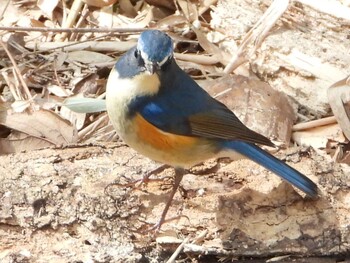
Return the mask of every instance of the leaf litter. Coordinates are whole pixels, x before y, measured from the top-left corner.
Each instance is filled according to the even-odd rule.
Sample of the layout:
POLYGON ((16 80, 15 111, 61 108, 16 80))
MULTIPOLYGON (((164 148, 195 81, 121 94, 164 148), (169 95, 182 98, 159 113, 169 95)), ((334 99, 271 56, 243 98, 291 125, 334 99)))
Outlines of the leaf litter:
MULTIPOLYGON (((224 75, 231 72, 251 78, 252 74, 249 70, 249 58, 255 54, 272 28, 279 23, 278 18, 293 15, 293 11, 288 10, 289 1, 274 1, 254 27, 243 36, 241 42, 232 39, 228 32, 224 32, 214 23, 211 10, 215 10, 216 0, 192 2, 179 0, 175 3, 166 1, 147 1, 134 3, 128 0, 118 1, 83 1, 77 0, 65 2, 46 0, 41 0, 36 3, 32 1, 11 1, 0 5, 3 14, 0 21, 0 25, 9 29, 1 31, 2 42, 7 48, 7 52, 2 52, 1 87, 1 105, 7 109, 2 112, 1 128, 7 136, 0 139, 8 145, 13 145, 13 137, 20 138, 27 150, 45 147, 51 145, 60 146, 106 138, 100 134, 105 127, 99 124, 102 118, 105 125, 109 126, 103 107, 98 100, 95 107, 93 98, 103 99, 108 72, 119 56, 135 44, 140 31, 149 28, 166 29, 176 42, 175 56, 181 67, 203 84, 213 82, 228 86, 236 81, 224 75), (53 125, 50 129, 42 128, 40 134, 33 133, 33 126, 48 123, 53 125), (66 127, 71 135, 63 134, 62 127, 66 127), (32 138, 45 141, 42 145, 34 142, 32 138), (41 123, 33 122, 35 118, 44 118, 41 123), (84 107, 84 98, 88 99, 84 107), (9 15, 10 11, 17 16, 9 15), (61 28, 66 30, 54 31, 61 28)), ((280 119, 279 123, 289 136, 281 141, 288 142, 291 137, 298 143, 323 149, 336 148, 349 142, 347 138, 339 138, 339 126, 329 129, 322 135, 323 129, 300 131, 291 136, 292 130, 289 124, 285 126, 280 119), (337 143, 327 143, 333 140, 337 143)), ((21 151, 24 147, 2 147, 0 153, 16 152, 21 151)), ((285 117, 285 123, 293 123, 296 117, 289 112, 285 117)), ((265 108, 273 107, 278 100, 278 95, 265 108)), ((259 125, 247 121, 248 125, 259 130, 259 125)), ((344 121, 341 124, 346 131, 350 125, 344 121)), ((237 95, 228 93, 228 102, 237 95)), ((306 117, 298 121, 313 121, 306 117)), ((247 104, 242 108, 255 106, 247 104)), ((259 122, 265 122, 262 116, 259 122)), ((271 139, 282 139, 277 136, 271 139)), ((114 130, 109 127, 108 131, 114 130)))

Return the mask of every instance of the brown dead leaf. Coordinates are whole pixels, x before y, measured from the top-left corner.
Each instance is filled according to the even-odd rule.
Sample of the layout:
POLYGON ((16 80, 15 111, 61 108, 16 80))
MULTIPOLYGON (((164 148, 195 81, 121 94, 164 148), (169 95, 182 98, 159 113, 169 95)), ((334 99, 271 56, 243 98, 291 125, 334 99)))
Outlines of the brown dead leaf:
POLYGON ((16 56, 17 55, 23 55, 23 53, 27 53, 28 52, 24 47, 25 43, 24 38, 26 34, 21 32, 17 32, 12 34, 11 35, 6 43, 7 45, 8 50, 12 55, 16 56))
POLYGON ((73 51, 68 53, 68 57, 67 59, 72 61, 76 61, 87 64, 91 64, 102 63, 110 62, 114 61, 114 59, 106 55, 97 52, 82 50, 80 51, 73 51))
POLYGON ((80 130, 83 126, 85 122, 86 116, 86 114, 84 113, 79 113, 71 111, 71 110, 64 106, 62 106, 60 111, 60 115, 64 118, 70 121, 77 130, 80 130))
POLYGON ((341 154, 343 155, 339 158, 337 158, 337 161, 341 163, 343 163, 350 164, 350 152, 346 152, 341 154))
POLYGON ((1 25, 4 26, 13 26, 14 23, 16 23, 23 13, 23 11, 16 6, 16 2, 14 1, 0 1, 1 19, 1 25))
POLYGON ((51 19, 53 19, 53 12, 54 10, 57 6, 59 2, 59 0, 38 0, 37 3, 37 5, 44 13, 46 15, 51 19))
POLYGON ((31 20, 31 25, 34 27, 43 27, 44 29, 45 25, 44 23, 40 21, 35 19, 31 19, 30 22, 31 20))
POLYGON ((178 15, 174 14, 166 17, 160 20, 156 23, 156 27, 159 28, 169 28, 182 24, 188 23, 187 19, 183 16, 182 15, 178 15))
POLYGON ((161 7, 171 10, 175 11, 176 10, 175 1, 171 0, 145 0, 145 2, 146 2, 150 5, 156 6, 157 7, 161 7))
POLYGON ((347 142, 345 138, 339 125, 336 123, 334 124, 326 125, 317 127, 303 131, 298 131, 293 133, 292 137, 294 141, 301 145, 307 146, 311 146, 318 149, 326 149, 330 141, 341 143, 347 142))
POLYGON ((129 17, 134 17, 138 14, 137 13, 135 9, 130 0, 119 0, 119 5, 121 10, 123 14, 129 17))
POLYGON ((192 3, 192 2, 184 0, 178 0, 175 2, 177 2, 184 14, 187 19, 191 22, 198 20, 198 12, 196 4, 192 3))
POLYGON ((23 113, 3 114, 0 117, 0 124, 5 126, 11 129, 24 133, 33 137, 50 143, 56 146, 68 145, 77 141, 77 132, 76 128, 72 126, 69 122, 65 120, 61 117, 53 112, 46 110, 41 109, 32 113, 28 113, 24 112, 23 113))
POLYGON ((18 113, 23 112, 28 108, 30 107, 31 103, 29 100, 17 100, 11 104, 11 108, 12 106, 13 111, 18 113))
POLYGON ((108 136, 108 134, 112 134, 112 136, 115 135, 115 131, 109 120, 107 113, 103 113, 103 114, 98 116, 94 121, 83 129, 78 133, 79 137, 79 142, 92 142, 97 140, 104 141, 109 141, 108 136))
POLYGON ((350 76, 349 76, 333 84, 327 91, 328 99, 334 115, 336 118, 346 137, 350 140, 350 76))
POLYGON ((50 147, 54 146, 53 144, 49 142, 29 135, 25 133, 14 131, 12 131, 10 135, 6 138, 0 138, 0 155, 5 154, 16 153, 24 151, 28 151, 37 149, 41 149, 50 147))
POLYGON ((149 25, 149 24, 153 19, 153 7, 150 6, 150 7, 144 10, 136 17, 135 18, 133 23, 128 25, 131 28, 144 28, 149 25))
POLYGON ((96 74, 90 74, 86 76, 85 76, 75 83, 75 85, 72 91, 75 94, 81 94, 88 95, 93 94, 93 95, 97 93, 98 87, 97 83, 99 78, 100 77, 96 74))
POLYGON ((99 7, 103 7, 107 6, 112 5, 118 1, 116 0, 82 0, 82 1, 91 6, 99 7))
POLYGON ((68 91, 70 90, 64 89, 64 88, 57 85, 51 85, 47 87, 47 90, 51 93, 59 97, 67 97, 73 94, 71 93, 73 92, 68 91))
POLYGON ((233 76, 227 76, 210 81, 206 81, 201 84, 210 94, 230 108, 243 123, 253 130, 262 134, 269 138, 282 142, 288 145, 290 141, 292 128, 294 122, 296 117, 286 97, 281 93, 273 89, 266 83, 256 79, 237 75, 233 76))
POLYGON ((215 55, 218 59, 219 61, 225 65, 229 63, 230 57, 230 55, 208 40, 208 39, 202 32, 202 31, 193 27, 193 31, 196 33, 198 41, 201 46, 207 53, 211 55, 215 55))

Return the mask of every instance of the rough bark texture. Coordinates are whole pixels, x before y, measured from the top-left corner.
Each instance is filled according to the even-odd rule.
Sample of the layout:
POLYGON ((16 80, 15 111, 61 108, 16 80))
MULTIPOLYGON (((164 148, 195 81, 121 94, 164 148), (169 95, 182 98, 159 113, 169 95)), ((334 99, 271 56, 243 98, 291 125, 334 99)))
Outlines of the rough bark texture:
MULTIPOLYGON (((296 1, 291 1, 289 7, 269 34, 255 54, 248 58, 252 70, 262 79, 268 82, 272 87, 285 93, 306 108, 313 115, 321 116, 330 111, 327 95, 327 90, 329 86, 347 76, 350 70, 350 41, 346 41, 350 35, 349 19, 345 20, 316 10, 317 5, 326 6, 326 2, 314 2, 314 8, 296 1)), ((232 39, 238 45, 247 32, 261 17, 273 1, 268 0, 258 1, 221 0, 212 14, 213 18, 210 25, 230 36, 221 44, 232 50, 232 39)), ((335 13, 331 5, 325 12, 335 13)), ((342 1, 328 1, 332 3, 342 1)))
POLYGON ((211 161, 196 167, 184 177, 181 194, 177 194, 168 217, 179 215, 183 217, 165 224, 155 243, 151 235, 140 234, 139 231, 150 227, 144 222, 156 222, 165 203, 170 189, 168 176, 172 174, 171 168, 154 175, 164 181, 152 181, 139 190, 113 185, 113 183, 124 183, 140 178, 157 166, 120 143, 94 146, 88 145, 64 149, 49 149, 0 157, 0 212, 1 262, 138 262, 144 258, 154 262, 165 260, 186 236, 196 239, 195 243, 185 245, 186 254, 196 257, 200 254, 214 255, 225 258, 250 257, 274 257, 280 255, 312 256, 345 254, 349 252, 349 212, 350 207, 349 180, 349 167, 335 164, 326 156, 322 156, 311 150, 296 150, 278 155, 321 185, 322 195, 317 201, 305 198, 279 178, 247 160, 232 162, 227 160, 211 161))

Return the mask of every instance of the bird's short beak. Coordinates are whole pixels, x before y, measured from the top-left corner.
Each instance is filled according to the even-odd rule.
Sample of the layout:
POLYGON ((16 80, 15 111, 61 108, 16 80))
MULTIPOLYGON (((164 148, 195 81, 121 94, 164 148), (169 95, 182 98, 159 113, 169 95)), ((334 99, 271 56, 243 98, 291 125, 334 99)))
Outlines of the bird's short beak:
POLYGON ((145 64, 146 71, 147 71, 152 75, 157 71, 160 69, 160 68, 157 62, 151 62, 153 63, 145 64))

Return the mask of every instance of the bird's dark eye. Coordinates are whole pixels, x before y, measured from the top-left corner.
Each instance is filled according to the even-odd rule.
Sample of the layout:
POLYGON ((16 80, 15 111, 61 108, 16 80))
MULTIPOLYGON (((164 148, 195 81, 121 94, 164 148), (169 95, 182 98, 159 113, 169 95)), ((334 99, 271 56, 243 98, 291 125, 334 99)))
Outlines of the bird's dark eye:
POLYGON ((141 55, 140 51, 136 50, 134 53, 134 55, 137 61, 139 66, 144 66, 144 61, 141 55))

